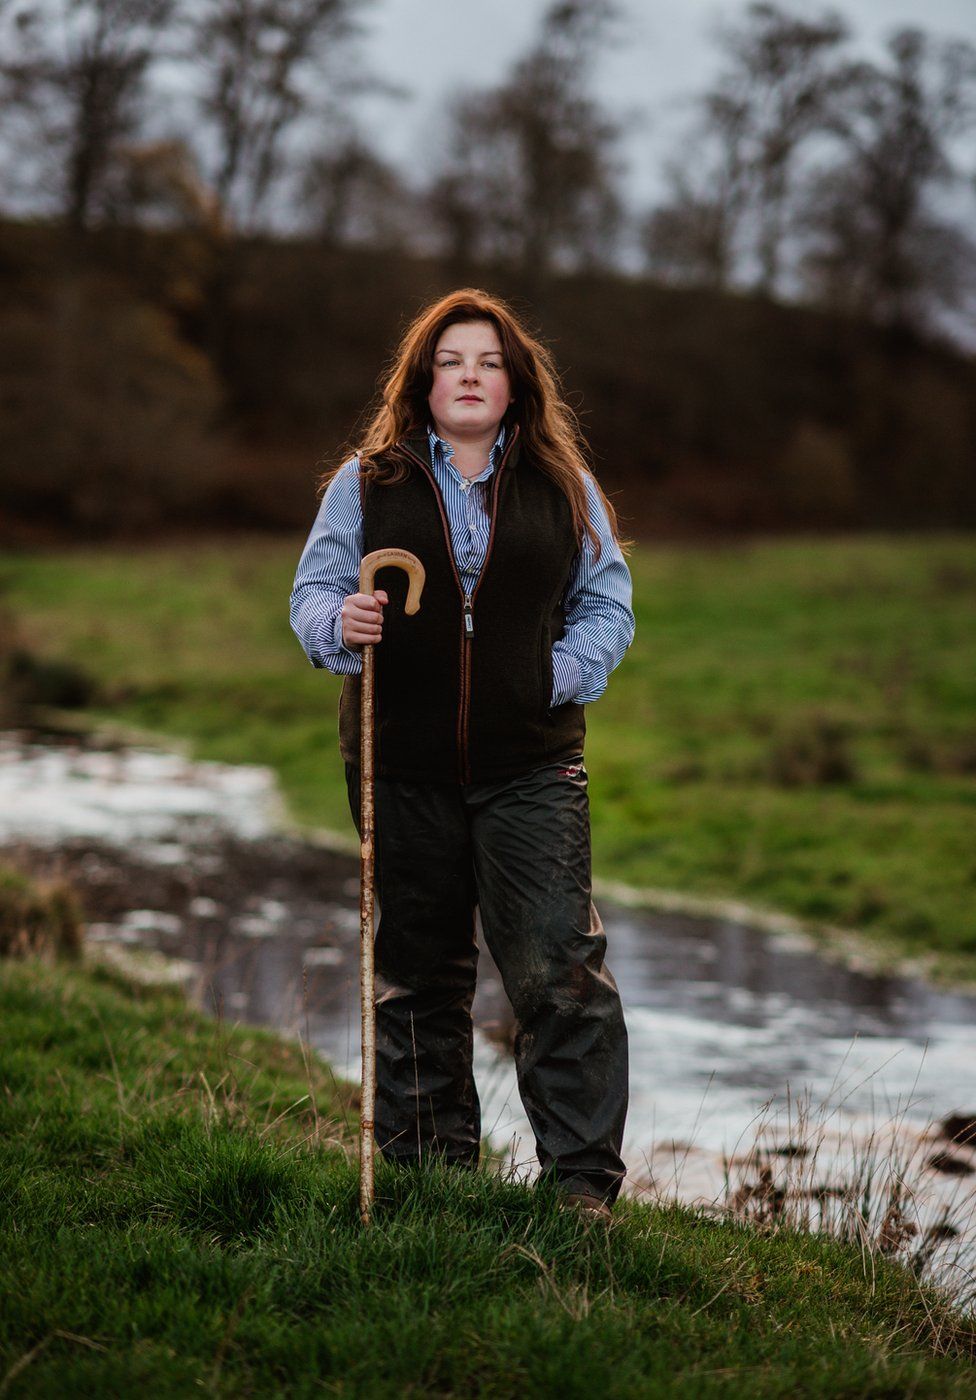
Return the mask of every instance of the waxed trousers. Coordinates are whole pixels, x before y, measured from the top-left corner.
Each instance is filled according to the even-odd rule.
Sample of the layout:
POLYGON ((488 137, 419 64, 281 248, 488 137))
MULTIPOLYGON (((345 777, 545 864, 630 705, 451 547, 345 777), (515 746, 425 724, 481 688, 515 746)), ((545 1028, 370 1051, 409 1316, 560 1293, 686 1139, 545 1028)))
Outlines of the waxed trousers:
MULTIPOLYGON (((474 916, 480 906, 482 930, 516 1017, 514 1055, 520 1096, 534 1134, 541 1173, 565 1189, 615 1200, 626 1170, 620 1155, 628 1095, 627 1037, 617 985, 605 963, 606 935, 591 897, 590 827, 586 769, 581 759, 542 766, 516 778, 490 784, 429 784, 375 779, 375 886, 379 907, 375 941, 377 1065, 376 1141, 385 1158, 406 1164, 436 1153, 453 1164, 472 1165, 478 1161, 481 1133, 480 1107, 472 1070, 472 1009, 478 955, 474 916)), ((359 827, 359 766, 346 763, 350 809, 359 827)))

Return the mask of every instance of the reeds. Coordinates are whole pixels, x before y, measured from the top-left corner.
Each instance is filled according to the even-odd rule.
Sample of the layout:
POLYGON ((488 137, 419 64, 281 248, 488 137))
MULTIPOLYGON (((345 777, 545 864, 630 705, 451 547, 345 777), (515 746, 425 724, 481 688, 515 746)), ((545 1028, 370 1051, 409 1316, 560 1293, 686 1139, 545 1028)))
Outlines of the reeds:
MULTIPOLYGON (((976 1120, 972 1114, 954 1114, 921 1127, 912 1096, 885 1113, 853 1114, 851 1101, 879 1070, 861 1076, 853 1070, 843 1079, 849 1050, 828 1092, 818 1102, 810 1089, 797 1093, 788 1088, 783 1101, 766 1100, 731 1150, 717 1158, 722 1181, 714 1194, 688 1187, 688 1166, 699 1164, 702 1150, 691 1141, 659 1146, 654 1158, 671 1156, 672 1168, 666 1177, 657 1162, 645 1159, 646 1173, 632 1180, 631 1194, 663 1204, 673 1200, 696 1206, 710 1217, 737 1222, 767 1234, 810 1235, 859 1248, 867 1283, 873 1288, 879 1258, 899 1263, 927 1294, 956 1316, 976 1313, 976 1120)), ((708 1121, 703 1098, 691 1137, 708 1121)))
POLYGON ((920 1283, 932 1284, 955 1308, 970 1312, 976 1307, 976 1153, 968 1142, 947 1149, 945 1123, 931 1123, 922 1130, 908 1121, 910 1101, 865 1129, 851 1119, 844 1124, 844 1094, 815 1103, 811 1093, 789 1094, 779 1112, 769 1101, 753 1124, 751 1145, 723 1157, 723 1194, 710 1208, 723 1215, 770 1232, 784 1231, 812 1233, 859 1247, 868 1279, 872 1282, 878 1257, 900 1261, 920 1283))

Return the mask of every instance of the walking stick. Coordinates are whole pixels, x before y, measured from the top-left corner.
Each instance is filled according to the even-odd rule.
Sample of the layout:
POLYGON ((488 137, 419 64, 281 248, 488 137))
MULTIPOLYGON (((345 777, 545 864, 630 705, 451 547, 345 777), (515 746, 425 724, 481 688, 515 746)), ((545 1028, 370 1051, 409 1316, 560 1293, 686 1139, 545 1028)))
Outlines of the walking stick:
MULTIPOLYGON (((374 866, 374 646, 366 643, 362 653, 361 718, 360 756, 361 760, 361 888, 360 892, 362 1061, 360 1128, 360 1213, 363 1224, 369 1224, 374 1191, 375 1035, 374 943, 374 903, 373 888, 374 866)), ((393 566, 405 570, 409 581, 405 612, 410 615, 417 613, 425 576, 424 567, 416 556, 405 550, 391 548, 375 551, 363 557, 360 568, 359 591, 372 596, 374 577, 378 569, 393 566)))

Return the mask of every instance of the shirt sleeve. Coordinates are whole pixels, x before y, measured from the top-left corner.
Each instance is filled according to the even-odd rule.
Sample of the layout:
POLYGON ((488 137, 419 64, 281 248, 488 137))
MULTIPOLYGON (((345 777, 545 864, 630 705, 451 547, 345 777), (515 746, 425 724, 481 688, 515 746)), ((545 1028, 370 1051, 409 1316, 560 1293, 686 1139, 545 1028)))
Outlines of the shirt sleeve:
POLYGON ((586 474, 588 514, 602 546, 598 561, 592 539, 585 533, 564 596, 565 628, 563 637, 554 643, 552 653, 552 707, 569 702, 583 704, 593 702, 604 693, 610 672, 619 664, 633 639, 636 624, 632 609, 632 582, 629 569, 613 533, 593 478, 586 474))
POLYGON ((290 623, 312 666, 340 675, 359 674, 362 669, 362 654, 347 647, 341 638, 341 608, 345 598, 358 591, 363 537, 358 458, 353 457, 340 468, 326 490, 299 561, 290 598, 290 623))

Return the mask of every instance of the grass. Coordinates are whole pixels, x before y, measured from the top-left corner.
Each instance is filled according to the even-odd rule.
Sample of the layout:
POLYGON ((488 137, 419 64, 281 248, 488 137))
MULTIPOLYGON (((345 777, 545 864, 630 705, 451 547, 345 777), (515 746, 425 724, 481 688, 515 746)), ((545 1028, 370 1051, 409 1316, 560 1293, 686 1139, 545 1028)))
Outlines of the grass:
POLYGON ((972 1396, 976 1385, 976 1333, 898 1265, 836 1241, 784 1230, 765 1231, 677 1207, 621 1201, 609 1231, 591 1230, 559 1210, 551 1194, 480 1172, 380 1173, 374 1225, 364 1232, 357 1219, 355 1165, 348 1150, 350 1097, 321 1063, 270 1033, 208 1019, 171 990, 139 988, 104 968, 31 959, 0 965, 0 1196, 0 1396, 89 1395, 291 1395, 664 1396, 972 1396))
MULTIPOLYGON (((971 534, 765 541, 709 547, 646 545, 632 556, 638 635, 603 699, 587 711, 595 871, 605 878, 712 897, 732 897, 820 924, 861 931, 878 949, 936 961, 936 970, 970 978, 976 975, 976 564, 971 534)), ((339 680, 309 666, 287 624, 287 601, 302 539, 230 536, 140 549, 74 549, 7 557, 0 568, 0 586, 32 654, 80 668, 98 687, 87 714, 187 738, 199 757, 267 764, 277 771, 291 811, 299 822, 351 831, 336 737, 339 680)))

